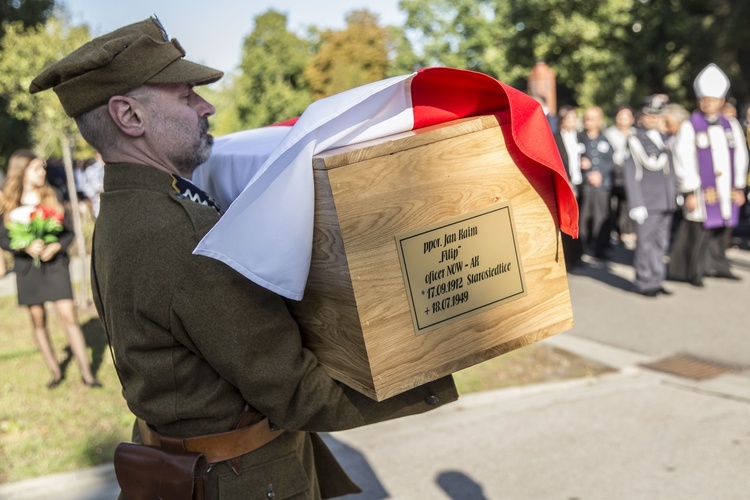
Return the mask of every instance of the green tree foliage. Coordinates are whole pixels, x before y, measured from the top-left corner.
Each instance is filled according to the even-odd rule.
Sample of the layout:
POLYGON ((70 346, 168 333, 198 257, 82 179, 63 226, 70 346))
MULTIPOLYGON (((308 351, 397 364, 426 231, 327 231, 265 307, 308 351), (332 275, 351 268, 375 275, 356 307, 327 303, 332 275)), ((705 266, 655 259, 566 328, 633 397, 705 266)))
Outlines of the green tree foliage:
POLYGON ((419 42, 421 65, 445 65, 482 71, 522 89, 529 71, 537 61, 544 60, 557 72, 558 102, 586 106, 598 104, 609 110, 622 103, 637 104, 644 95, 665 92, 675 101, 692 106, 692 82, 698 72, 710 62, 715 62, 726 71, 732 82, 731 93, 738 102, 750 101, 750 33, 744 25, 750 17, 750 2, 726 0, 400 0, 399 7, 407 13, 406 34, 419 42))
MULTIPOLYGON (((45 21, 50 14, 55 0, 27 0, 23 1, 3 0, 0 3, 0 40, 4 35, 4 25, 9 22, 18 21, 27 27, 45 21)), ((31 142, 28 129, 28 124, 9 115, 6 108, 7 100, 0 99, 0 168, 4 168, 5 163, 9 155, 17 148, 29 146, 31 142)), ((4 58, 5 54, 0 53, 0 59, 4 58)))
POLYGON ((388 68, 386 77, 397 76, 414 72, 422 66, 419 58, 414 51, 412 45, 407 37, 403 28, 396 26, 386 26, 387 34, 388 68))
POLYGON ((67 154, 66 148, 79 137, 74 121, 66 115, 55 94, 51 90, 32 95, 28 91, 31 82, 44 68, 68 54, 90 39, 87 27, 71 27, 61 18, 53 17, 45 24, 26 28, 22 22, 18 21, 2 24, 5 35, 0 43, 0 95, 7 104, 8 113, 16 119, 21 120, 30 124, 33 141, 42 154, 57 153, 63 155, 67 154))
POLYGON ((310 58, 310 42, 300 38, 287 30, 287 16, 276 11, 270 10, 255 18, 255 27, 244 41, 242 62, 240 66, 241 72, 226 91, 236 105, 217 127, 217 131, 236 126, 244 129, 264 126, 296 116, 302 113, 312 100, 312 96, 303 74, 310 58))
POLYGON ((668 94, 678 100, 690 102, 694 96, 692 83, 698 72, 711 62, 718 64, 727 74, 731 81, 730 96, 740 103, 750 101, 750 34, 746 24, 750 18, 750 3, 743 1, 721 0, 672 0, 663 2, 654 0, 633 1, 630 39, 625 59, 639 83, 642 94, 661 85, 668 94))
POLYGON ((318 51, 304 71, 316 98, 328 96, 361 85, 383 79, 388 71, 388 30, 380 26, 376 15, 366 10, 355 10, 346 15, 347 28, 339 31, 326 30, 321 33, 318 51))
POLYGON ((563 89, 561 101, 588 106, 599 104, 604 106, 622 104, 630 99, 634 85, 632 74, 624 60, 627 43, 631 0, 610 0, 606 1, 590 0, 531 0, 527 2, 512 2, 507 23, 512 33, 508 41, 508 60, 517 72, 525 68, 531 68, 537 60, 543 60, 556 70, 558 83, 563 89))
POLYGON ((43 21, 51 15, 55 2, 54 0, 2 0, 0 3, 0 21, 5 22, 20 21, 26 26, 31 26, 43 21))
POLYGON ((506 16, 507 1, 479 0, 401 0, 398 7, 407 13, 406 29, 407 34, 418 40, 420 61, 422 66, 442 65, 478 71, 496 76, 504 75, 507 80, 510 73, 505 50, 508 28, 501 20, 506 16))

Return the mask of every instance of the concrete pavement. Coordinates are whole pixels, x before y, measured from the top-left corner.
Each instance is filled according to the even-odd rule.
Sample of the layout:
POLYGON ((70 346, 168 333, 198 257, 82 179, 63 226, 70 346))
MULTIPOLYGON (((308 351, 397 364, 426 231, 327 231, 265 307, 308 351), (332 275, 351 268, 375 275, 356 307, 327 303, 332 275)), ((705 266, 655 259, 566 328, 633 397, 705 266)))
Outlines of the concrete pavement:
MULTIPOLYGON (((353 499, 581 499, 744 499, 750 490, 750 323, 748 318, 750 291, 750 250, 734 250, 729 253, 743 282, 707 278, 704 290, 681 283, 666 283, 675 295, 650 299, 629 292, 632 271, 628 253, 619 248, 609 264, 592 261, 569 276, 576 328, 543 341, 549 345, 606 364, 616 371, 603 376, 465 395, 457 403, 426 414, 324 436, 326 440, 364 492, 353 499), (734 368, 732 372, 699 381, 642 366, 682 352, 714 364, 734 368)), ((97 468, 0 486, 0 498, 115 499, 117 491, 110 465, 97 468)))

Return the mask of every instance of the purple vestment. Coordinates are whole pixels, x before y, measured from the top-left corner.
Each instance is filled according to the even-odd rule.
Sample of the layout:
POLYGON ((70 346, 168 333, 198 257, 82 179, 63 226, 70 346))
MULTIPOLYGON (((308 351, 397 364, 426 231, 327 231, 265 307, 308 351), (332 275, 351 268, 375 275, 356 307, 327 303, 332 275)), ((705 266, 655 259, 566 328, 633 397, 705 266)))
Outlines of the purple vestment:
MULTIPOLYGON (((701 182, 701 189, 706 213, 705 228, 710 229, 727 226, 736 227, 739 221, 739 207, 733 203, 730 220, 725 220, 722 216, 716 183, 716 177, 712 153, 713 144, 706 148, 704 144, 698 144, 698 138, 701 134, 706 134, 710 124, 703 114, 699 112, 694 112, 690 120, 696 133, 696 145, 698 169, 701 182)), ((729 148, 730 166, 729 164, 730 187, 734 186, 734 144, 731 125, 726 118, 720 115, 718 121, 724 130, 729 148)))

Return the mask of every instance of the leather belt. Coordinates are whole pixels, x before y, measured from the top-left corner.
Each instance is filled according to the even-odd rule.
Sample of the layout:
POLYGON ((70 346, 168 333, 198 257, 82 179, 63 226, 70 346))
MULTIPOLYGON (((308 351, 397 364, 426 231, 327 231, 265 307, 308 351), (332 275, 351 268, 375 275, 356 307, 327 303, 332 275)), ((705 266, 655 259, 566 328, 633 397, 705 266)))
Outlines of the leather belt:
POLYGON ((188 438, 159 435, 143 420, 138 418, 138 425, 144 445, 203 453, 210 464, 229 460, 246 454, 256 450, 275 439, 282 434, 283 430, 272 427, 267 417, 254 424, 227 432, 188 438))

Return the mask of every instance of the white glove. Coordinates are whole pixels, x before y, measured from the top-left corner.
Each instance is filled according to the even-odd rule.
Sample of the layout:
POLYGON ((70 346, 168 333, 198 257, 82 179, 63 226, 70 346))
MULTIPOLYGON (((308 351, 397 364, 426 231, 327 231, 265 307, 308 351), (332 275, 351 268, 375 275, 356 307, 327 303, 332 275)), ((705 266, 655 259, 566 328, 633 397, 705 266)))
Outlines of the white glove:
POLYGON ((640 207, 635 207, 629 210, 629 217, 633 220, 640 225, 644 223, 648 216, 647 208, 643 206, 638 206, 640 207))

